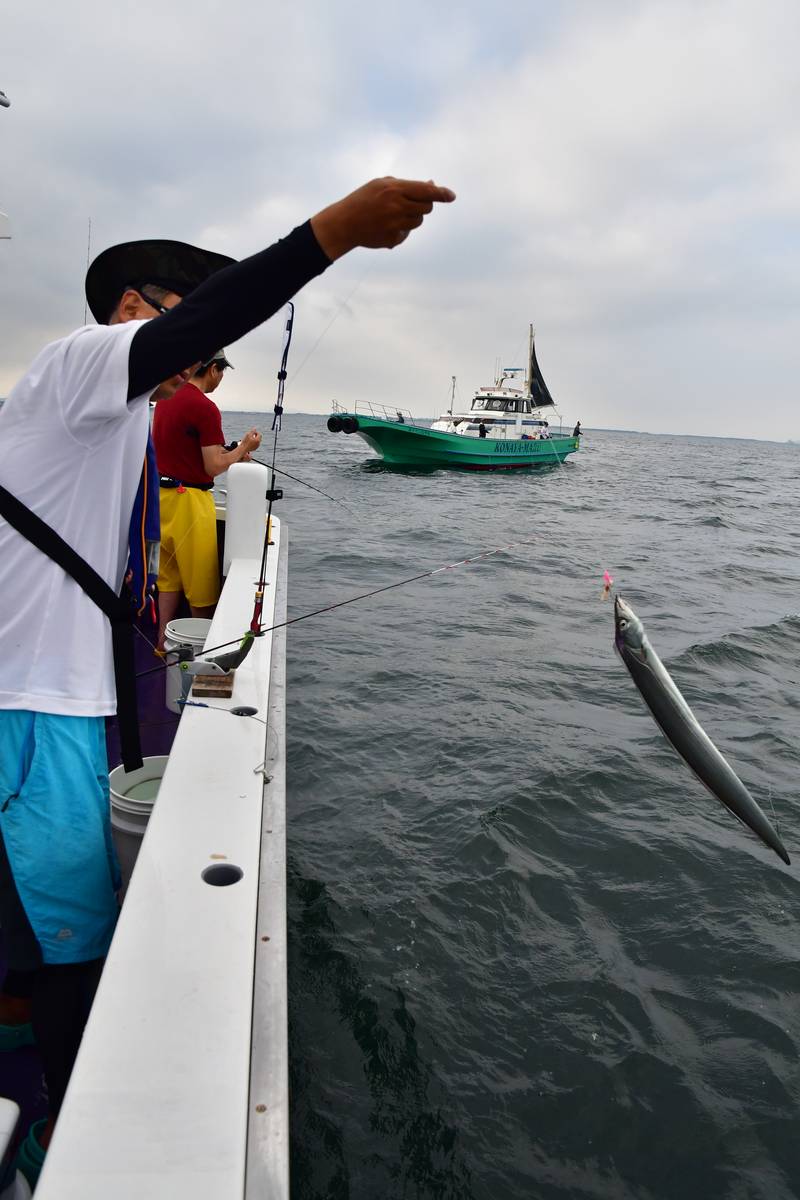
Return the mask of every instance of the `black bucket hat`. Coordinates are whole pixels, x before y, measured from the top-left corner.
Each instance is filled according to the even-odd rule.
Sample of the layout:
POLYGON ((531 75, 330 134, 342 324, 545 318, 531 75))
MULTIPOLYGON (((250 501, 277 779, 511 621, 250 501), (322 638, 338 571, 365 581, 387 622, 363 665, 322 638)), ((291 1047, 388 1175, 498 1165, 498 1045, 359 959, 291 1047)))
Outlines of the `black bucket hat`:
POLYGON ((97 256, 91 264, 86 275, 86 297, 90 309, 98 324, 107 324, 112 313, 126 286, 142 286, 150 284, 164 287, 183 297, 216 272, 236 261, 230 257, 174 240, 139 240, 112 246, 97 256))

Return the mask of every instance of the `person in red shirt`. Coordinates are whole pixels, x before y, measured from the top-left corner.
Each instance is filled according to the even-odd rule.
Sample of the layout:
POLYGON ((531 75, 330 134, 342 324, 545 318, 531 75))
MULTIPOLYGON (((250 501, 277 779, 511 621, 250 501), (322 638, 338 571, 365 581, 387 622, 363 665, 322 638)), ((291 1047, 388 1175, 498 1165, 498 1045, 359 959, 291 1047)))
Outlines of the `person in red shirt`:
POLYGON ((182 594, 186 596, 193 616, 211 618, 220 594, 215 507, 211 492, 214 478, 235 462, 246 461, 261 443, 260 434, 253 428, 232 450, 226 450, 220 411, 209 395, 219 386, 226 368, 231 366, 223 349, 198 367, 191 379, 167 401, 157 403, 152 432, 160 480, 161 542, 158 582, 159 604, 159 650, 163 651, 166 626, 176 615, 182 594))

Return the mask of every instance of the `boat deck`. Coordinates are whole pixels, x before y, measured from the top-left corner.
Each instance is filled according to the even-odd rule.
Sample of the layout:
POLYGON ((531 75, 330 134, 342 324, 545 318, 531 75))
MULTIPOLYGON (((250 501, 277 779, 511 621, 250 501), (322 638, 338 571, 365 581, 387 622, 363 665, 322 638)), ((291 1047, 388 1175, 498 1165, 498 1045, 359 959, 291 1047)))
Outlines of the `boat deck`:
MULTIPOLYGON (((179 720, 163 706, 163 674, 145 678, 144 730, 146 753, 164 753, 177 723, 170 758, 133 874, 64 1105, 37 1190, 38 1200, 141 1200, 216 1200, 220 1197, 288 1197, 288 1087, 285 866, 285 630, 259 637, 236 675, 232 700, 207 700, 208 707, 187 707, 179 720), (251 705, 256 715, 236 717, 229 709, 251 705)), ((249 621, 259 561, 245 558, 232 562, 208 639, 213 646, 241 636, 249 621)), ((287 549, 284 529, 274 520, 263 621, 267 626, 286 619, 287 549)), ((18 1083, 26 1123, 44 1113, 36 1051, 29 1047, 12 1055, 15 1078, 4 1089, 10 1093, 18 1083)), ((153 655, 142 641, 145 666, 153 665, 153 655)))

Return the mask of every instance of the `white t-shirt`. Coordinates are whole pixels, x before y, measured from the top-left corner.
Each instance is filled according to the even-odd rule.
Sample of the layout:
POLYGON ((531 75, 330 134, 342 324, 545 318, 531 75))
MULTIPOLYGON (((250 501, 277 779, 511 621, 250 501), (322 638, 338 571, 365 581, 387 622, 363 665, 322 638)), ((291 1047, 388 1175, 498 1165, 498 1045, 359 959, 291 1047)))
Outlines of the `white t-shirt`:
MULTIPOLYGON (((118 592, 127 563, 130 516, 143 466, 148 430, 148 395, 127 402, 130 341, 143 322, 135 321, 111 326, 87 326, 44 348, 0 409, 0 483, 50 525, 118 592)), ((110 622, 70 576, 0 517, 0 709, 19 709, 78 716, 104 716, 116 711, 110 622)))

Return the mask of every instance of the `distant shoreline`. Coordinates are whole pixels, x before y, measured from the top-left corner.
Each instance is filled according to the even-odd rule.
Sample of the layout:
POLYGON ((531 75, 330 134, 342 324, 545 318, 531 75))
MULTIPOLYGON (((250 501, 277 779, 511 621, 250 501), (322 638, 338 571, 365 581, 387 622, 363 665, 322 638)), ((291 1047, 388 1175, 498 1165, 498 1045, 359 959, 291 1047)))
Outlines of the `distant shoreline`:
MULTIPOLYGON (((597 433, 617 433, 627 435, 645 436, 657 438, 691 438, 699 440, 754 441, 780 445, 800 445, 800 439, 784 438, 786 439, 750 437, 732 435, 667 432, 669 433, 657 433, 644 430, 626 429, 610 427, 594 427, 582 426, 582 434, 597 433)), ((266 415, 263 410, 240 410, 221 408, 223 414, 252 418, 259 415, 266 415)), ((329 414, 313 412, 297 411, 290 415, 305 417, 324 418, 329 414)), ((438 417, 415 417, 417 421, 432 422, 438 417)), ((4 404, 6 397, 0 397, 0 408, 4 404)))
MULTIPOLYGON (((582 424, 582 433, 618 433, 626 435, 646 436, 657 438, 690 438, 699 440, 754 441, 780 445, 800 445, 800 439, 759 438, 750 436, 668 432, 652 432, 644 430, 626 429, 611 427, 589 427, 582 424)), ((252 418, 260 414, 267 415, 264 410, 238 410, 221 408, 223 415, 236 415, 252 418)), ((320 418, 325 418, 330 414, 297 410, 287 415, 320 418)), ((415 416, 414 419, 421 422, 434 422, 439 416, 415 416)))

